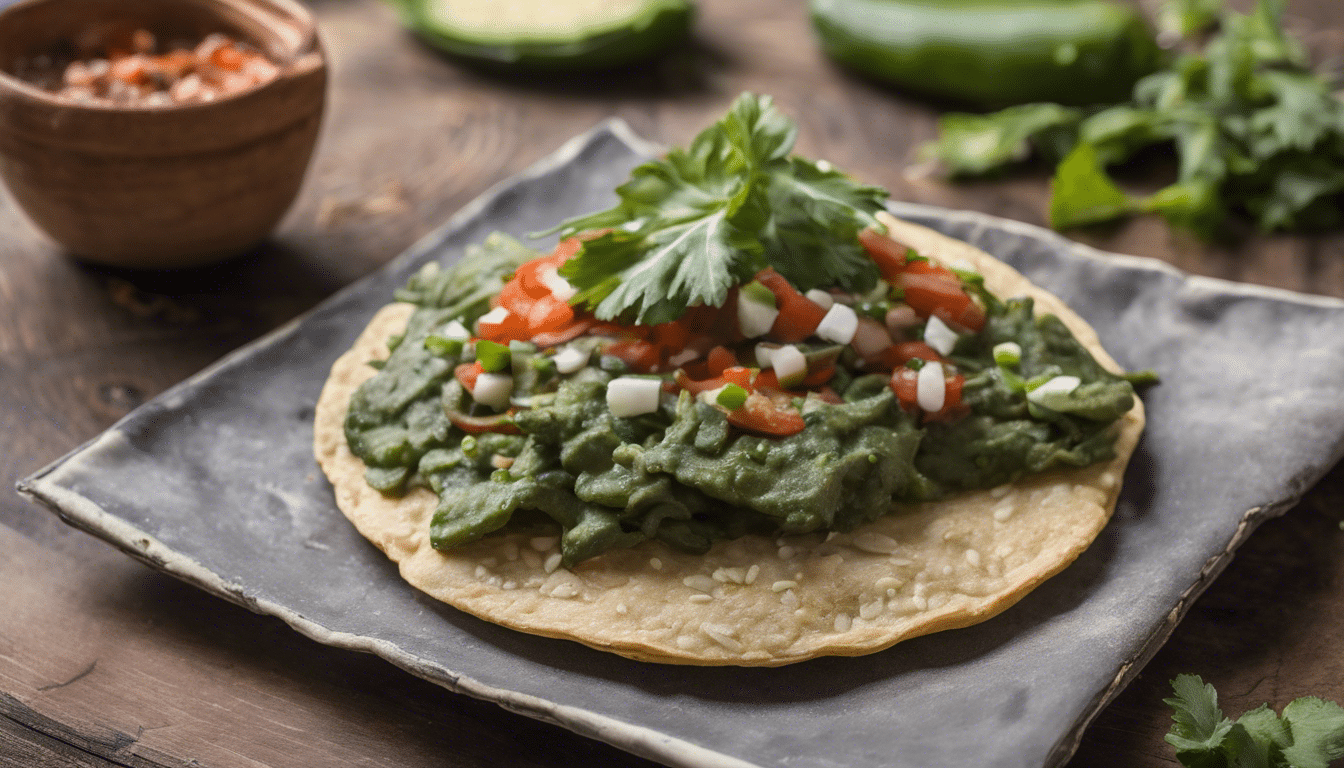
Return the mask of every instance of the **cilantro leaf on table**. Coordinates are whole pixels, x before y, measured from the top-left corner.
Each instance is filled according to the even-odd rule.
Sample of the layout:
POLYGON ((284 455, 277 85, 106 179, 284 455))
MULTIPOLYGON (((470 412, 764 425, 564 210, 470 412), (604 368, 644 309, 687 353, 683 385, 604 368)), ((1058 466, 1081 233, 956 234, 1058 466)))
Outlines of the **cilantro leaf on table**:
POLYGON ((1250 15, 1222 9, 1217 0, 1168 0, 1161 13, 1188 27, 1216 11, 1220 29, 1203 47, 1175 58, 1168 67, 1141 80, 1134 88, 1132 101, 1079 114, 1073 122, 1058 117, 1065 108, 1049 104, 1027 105, 988 115, 945 115, 939 139, 928 147, 953 176, 990 173, 1020 160, 1028 150, 1058 166, 1050 216, 1055 227, 1081 226, 1144 212, 1161 214, 1171 223, 1211 239, 1234 213, 1250 219, 1263 231, 1327 228, 1344 225, 1344 102, 1326 79, 1309 71, 1303 47, 1282 29, 1283 0, 1259 0, 1250 15), (1110 180, 1109 167, 1129 160, 1148 147, 1173 147, 1179 159, 1176 180, 1148 197, 1127 196, 1110 180))
POLYGON ((1216 690, 1196 675, 1180 675, 1171 682, 1176 697, 1163 700, 1173 708, 1173 725, 1165 740, 1176 749, 1177 758, 1185 768, 1328 768, 1330 762, 1344 757, 1344 709, 1335 703, 1312 697, 1300 698, 1287 705, 1279 717, 1266 704, 1246 713, 1233 723, 1218 707, 1216 690))
POLYGON ((856 243, 859 229, 876 224, 873 214, 883 206, 886 191, 858 183, 824 165, 789 156, 796 138, 796 125, 774 107, 772 98, 745 93, 736 100, 725 117, 695 137, 689 146, 635 168, 629 181, 616 190, 621 202, 609 210, 569 219, 558 227, 562 237, 595 230, 610 230, 588 242, 560 271, 579 291, 572 303, 592 309, 600 320, 618 319, 654 324, 677 319, 690 305, 723 305, 730 288, 745 281, 765 266, 772 266, 801 289, 837 285, 853 291, 871 287, 877 280, 876 269, 856 243))

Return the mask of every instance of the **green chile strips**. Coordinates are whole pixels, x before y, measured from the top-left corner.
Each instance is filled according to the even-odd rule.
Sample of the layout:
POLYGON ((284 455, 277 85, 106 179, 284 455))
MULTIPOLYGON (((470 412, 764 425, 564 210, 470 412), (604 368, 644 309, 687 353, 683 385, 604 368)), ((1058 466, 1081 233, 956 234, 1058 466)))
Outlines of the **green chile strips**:
POLYGON ((731 428, 721 411, 686 394, 650 414, 632 418, 613 417, 603 396, 620 363, 593 353, 595 364, 562 376, 543 353, 513 355, 514 397, 529 403, 511 417, 520 434, 468 434, 453 425, 447 413, 471 413, 471 398, 453 376, 455 365, 475 359, 472 344, 444 343, 441 330, 455 318, 468 326, 488 309, 488 299, 516 267, 537 254, 497 234, 448 270, 428 269, 415 276, 397 298, 419 305, 389 357, 352 398, 344 429, 351 450, 365 462, 367 482, 386 494, 400 494, 409 486, 428 486, 441 498, 430 530, 433 546, 442 550, 486 536, 509 525, 559 525, 563 562, 569 566, 607 550, 654 538, 691 552, 706 552, 714 541, 756 532, 766 534, 847 531, 892 510, 892 502, 936 499, 960 490, 991 487, 1055 467, 1080 467, 1113 457, 1114 422, 1134 404, 1129 382, 1104 370, 1055 316, 1033 317, 1031 299, 1000 301, 974 286, 986 304, 988 319, 981 333, 962 336, 949 358, 966 378, 962 398, 971 414, 956 421, 923 425, 900 408, 884 375, 839 376, 833 383, 846 402, 807 409, 803 432, 784 438, 757 437, 731 428), (1055 376, 1077 376, 1082 384, 1064 395, 1028 400, 1026 391, 1055 376), (1009 340, 1021 347, 1020 362, 1005 367, 995 363, 993 347, 1009 340))

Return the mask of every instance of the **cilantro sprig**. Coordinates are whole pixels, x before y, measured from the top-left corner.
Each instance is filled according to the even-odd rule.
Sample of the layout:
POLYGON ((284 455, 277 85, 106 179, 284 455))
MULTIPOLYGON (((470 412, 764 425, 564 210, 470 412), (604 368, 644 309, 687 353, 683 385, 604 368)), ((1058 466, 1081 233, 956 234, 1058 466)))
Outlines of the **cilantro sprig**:
POLYGON ((1163 700, 1174 709, 1172 728, 1165 740, 1176 749, 1177 760, 1188 768, 1327 768, 1331 762, 1344 757, 1344 708, 1332 702, 1313 697, 1299 698, 1288 704, 1279 716, 1267 704, 1245 713, 1235 721, 1226 717, 1218 706, 1216 690, 1196 675, 1180 675, 1172 681, 1175 697, 1163 700))
POLYGON ((878 270, 857 244, 858 231, 878 224, 872 214, 882 209, 887 193, 880 188, 860 184, 824 163, 792 156, 797 126, 775 107, 770 97, 743 93, 722 119, 695 137, 686 149, 673 149, 665 157, 636 167, 629 181, 616 190, 620 202, 612 209, 570 219, 559 226, 562 237, 595 230, 609 230, 585 244, 560 272, 578 291, 572 303, 594 310, 597 317, 651 324, 673 321, 693 305, 722 306, 731 287, 746 281, 766 266, 772 266, 800 290, 836 286, 852 291, 868 291, 877 283, 878 270))
POLYGON ((1061 228, 1095 224, 1138 213, 1158 213, 1174 224, 1210 238, 1219 233, 1232 213, 1247 216, 1263 231, 1320 229, 1344 224, 1344 106, 1328 79, 1310 72, 1302 46, 1283 30, 1284 0, 1259 0, 1250 15, 1222 9, 1223 0, 1168 0, 1158 17, 1167 34, 1196 35, 1216 18, 1219 29, 1201 48, 1190 41, 1191 51, 1175 58, 1168 67, 1138 82, 1129 103, 1086 111, 1049 104, 1024 105, 990 115, 945 115, 939 139, 924 150, 955 176, 996 172, 1034 153, 1057 164, 1050 213, 1052 225, 1061 228), (1154 146, 1174 148, 1179 160, 1176 181, 1151 195, 1130 195, 1117 185, 1107 170, 1154 146))

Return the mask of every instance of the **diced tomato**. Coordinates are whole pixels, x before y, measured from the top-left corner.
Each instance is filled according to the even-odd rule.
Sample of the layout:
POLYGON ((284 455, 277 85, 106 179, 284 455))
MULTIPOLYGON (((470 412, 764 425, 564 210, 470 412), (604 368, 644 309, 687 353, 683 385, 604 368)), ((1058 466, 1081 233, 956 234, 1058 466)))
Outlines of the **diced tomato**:
POLYGON ((543 348, 552 347, 569 341, 582 335, 592 327, 593 321, 589 319, 581 319, 553 331, 545 331, 533 335, 532 342, 543 348))
POLYGON ((912 359, 917 358, 930 362, 940 362, 944 359, 937 351, 925 342, 915 341, 909 341, 893 345, 892 349, 898 364, 902 365, 912 359))
POLYGON ((636 371, 645 372, 653 371, 659 366, 660 360, 659 350, 657 346, 643 339, 630 339, 609 343, 603 349, 603 353, 619 358, 636 371))
POLYGON ((500 343, 505 343, 515 340, 528 340, 531 335, 527 326, 525 317, 517 313, 510 311, 508 315, 498 323, 484 322, 478 322, 478 336, 500 343))
POLYGON ((663 349, 665 355, 669 356, 686 349, 692 335, 692 331, 688 324, 679 320, 674 322, 661 324, 654 326, 650 329, 650 340, 663 349))
POLYGON ((707 368, 709 373, 714 376, 722 375, 725 369, 739 365, 736 355, 730 350, 723 346, 716 346, 709 353, 707 359, 707 368))
POLYGON ((801 341, 812 335, 826 314, 826 310, 805 296, 790 284, 785 278, 772 268, 768 268, 756 274, 755 279, 767 288, 774 294, 779 313, 768 334, 770 338, 789 343, 801 341))
POLYGON ((724 383, 732 383, 749 390, 753 385, 753 369, 740 366, 733 366, 725 369, 722 373, 721 377, 724 383))
POLYGON ((533 302, 534 298, 527 294, 519 277, 516 274, 514 279, 506 283, 500 293, 490 301, 492 307, 503 307, 516 314, 523 316, 527 315, 533 302))
POLYGON ((771 369, 767 369, 760 372, 755 381, 755 388, 767 394, 787 394, 788 390, 779 382, 776 372, 771 369))
POLYGON ((684 368, 677 370, 674 375, 674 382, 681 388, 693 394, 714 390, 731 383, 735 384, 749 390, 753 388, 753 369, 737 366, 724 369, 721 375, 702 379, 696 379, 684 368))
POLYGON ((728 412, 726 417, 730 423, 740 428, 754 433, 777 436, 787 436, 801 432, 805 426, 802 414, 786 400, 776 400, 759 393, 751 393, 742 407, 728 412))
POLYGON ((831 365, 820 366, 816 369, 808 372, 802 382, 802 386, 809 389, 814 389, 822 385, 831 380, 834 376, 836 371, 835 366, 831 365))
POLYGON ((454 371, 455 377, 469 393, 474 391, 475 386, 477 379, 484 371, 480 361, 469 363, 464 363, 457 366, 454 371))
POLYGON ((859 242, 872 258, 878 267, 880 272, 885 280, 894 283, 905 267, 907 255, 909 248, 882 234, 873 229, 865 229, 859 233, 859 242))
POLYGON ((527 315, 527 323, 530 334, 534 336, 543 332, 553 331, 566 326, 574 320, 575 316, 574 309, 569 305, 557 299, 549 293, 535 301, 527 315))
POLYGON ((960 278, 945 268, 923 262, 912 262, 907 270, 898 277, 897 283, 904 291, 905 301, 922 317, 934 315, 972 331, 977 331, 984 326, 984 312, 965 291, 960 278))
MULTIPOLYGON (((924 412, 923 422, 950 421, 963 416, 968 410, 962 406, 961 397, 965 379, 962 374, 957 373, 945 378, 944 406, 937 412, 924 412)), ((918 372, 903 366, 894 371, 890 385, 903 409, 914 412, 918 409, 918 372)))
POLYGON ((893 371, 890 385, 902 407, 909 411, 917 408, 917 371, 905 367, 901 367, 893 371))

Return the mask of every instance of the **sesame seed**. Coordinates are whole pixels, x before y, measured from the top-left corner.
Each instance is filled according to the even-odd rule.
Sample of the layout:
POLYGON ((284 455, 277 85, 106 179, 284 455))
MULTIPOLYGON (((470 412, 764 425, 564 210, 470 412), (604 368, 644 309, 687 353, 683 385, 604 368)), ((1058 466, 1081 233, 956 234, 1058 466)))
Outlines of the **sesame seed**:
POLYGON ((743 644, 739 641, 731 636, 733 632, 733 628, 722 625, 713 625, 706 623, 701 625, 701 631, 717 643, 733 653, 740 653, 743 649, 743 644))
POLYGON ((788 580, 781 580, 773 583, 771 587, 772 591, 777 593, 798 587, 797 581, 788 580))
POLYGON ((624 615, 628 613, 628 607, 623 603, 618 603, 615 610, 619 614, 624 615))
POLYGON ((1099 476, 1099 483, 1106 488, 1111 488, 1116 484, 1117 480, 1115 473, 1110 471, 1106 471, 1099 476))
POLYGON ((979 568, 981 561, 980 553, 974 549, 968 549, 965 553, 965 560, 971 565, 979 568))
POLYGON ((514 590, 518 588, 518 583, 514 580, 506 580, 501 585, 503 589, 508 590, 514 590))
POLYGON ((690 596, 689 601, 697 603, 706 603, 711 602, 715 599, 709 594, 698 593, 690 596))
POLYGON ((828 542, 834 539, 839 533, 832 531, 827 534, 824 540, 828 542))
POLYGON ((880 590, 888 590, 898 588, 904 584, 903 580, 887 576, 889 577, 883 577, 877 580, 874 586, 880 590))
POLYGON ((484 565, 477 565, 475 569, 474 575, 476 579, 480 580, 486 578, 488 572, 484 565))
POLYGON ((781 603, 788 608, 797 608, 800 604, 800 602, 792 590, 786 590, 781 597, 781 603))
POLYGON ((676 644, 680 649, 687 650, 695 645, 695 640, 689 636, 685 635, 677 636, 676 644))
POLYGON ((543 537, 534 537, 530 539, 529 543, 532 548, 539 552, 544 552, 554 547, 558 541, 558 537, 549 536, 543 537))
POLYGON ((698 574, 686 577, 682 580, 684 585, 703 592, 708 593, 712 592, 715 586, 715 582, 710 577, 698 574))
POLYGON ((884 602, 882 596, 870 602, 860 606, 859 617, 865 620, 871 620, 880 614, 884 606, 884 602))
POLYGON ((550 555, 545 561, 542 569, 548 574, 555 572, 559 567, 562 561, 562 556, 558 552, 550 555))
POLYGON ((857 549, 874 554, 892 554, 898 547, 898 541, 888 536, 874 532, 863 532, 854 537, 853 544, 857 549))
POLYGON ((649 560, 650 566, 655 570, 660 570, 664 567, 662 561, 658 558, 654 557, 649 560))
POLYGON ((894 588, 888 588, 886 591, 886 598, 891 599, 895 597, 898 591, 894 588))
POLYGON ((1003 522, 1009 519, 1012 515, 1014 511, 1013 505, 1008 503, 1001 503, 993 509, 993 516, 996 521, 1003 522))
POLYGON ((847 632, 851 626, 851 617, 846 613, 842 612, 835 617, 833 626, 835 631, 840 632, 847 632))
POLYGON ((793 557, 795 553, 795 549, 793 547, 785 545, 778 548, 778 556, 782 559, 789 559, 793 557))
POLYGON ((760 568, 759 565, 754 564, 748 569, 744 580, 746 585, 753 585, 760 572, 760 568))
POLYGON ((990 490, 989 493, 992 498, 1001 499, 1007 496, 1012 490, 1010 485, 1005 484, 996 487, 990 490))
POLYGON ((923 595, 917 594, 912 598, 915 605, 918 610, 927 610, 929 606, 929 602, 923 595))
POLYGON ((550 594, 550 596, 560 598, 571 598, 578 595, 578 590, 572 583, 562 583, 555 587, 550 594))

